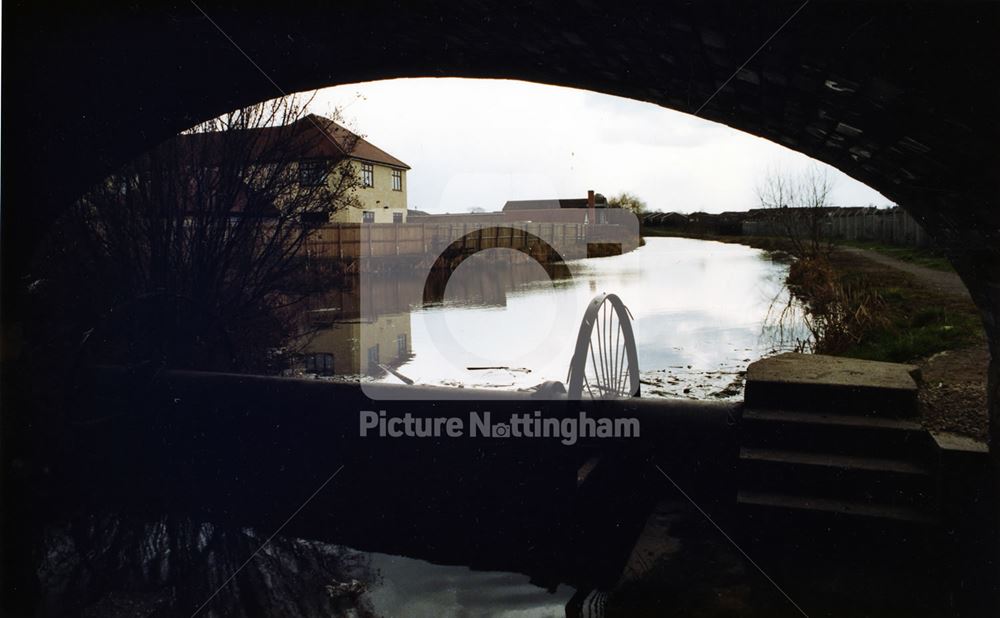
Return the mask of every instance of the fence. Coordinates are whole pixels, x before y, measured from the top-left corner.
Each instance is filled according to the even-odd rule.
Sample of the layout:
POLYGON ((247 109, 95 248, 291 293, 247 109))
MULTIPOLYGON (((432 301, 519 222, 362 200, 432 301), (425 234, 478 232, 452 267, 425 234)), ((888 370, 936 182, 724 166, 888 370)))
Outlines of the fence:
POLYGON ((872 241, 894 245, 925 247, 931 246, 931 239, 917 222, 902 209, 893 208, 885 210, 868 210, 849 213, 836 213, 830 217, 830 233, 832 237, 850 240, 872 241))
MULTIPOLYGON (((821 234, 825 237, 856 241, 872 241, 891 245, 927 247, 932 244, 931 238, 913 218, 900 208, 883 209, 867 208, 833 208, 826 213, 819 224, 821 234)), ((793 216, 792 220, 785 219, 781 210, 776 210, 771 213, 760 214, 757 218, 744 221, 742 227, 743 235, 768 236, 781 236, 790 233, 806 233, 811 227, 808 214, 788 212, 793 216)))

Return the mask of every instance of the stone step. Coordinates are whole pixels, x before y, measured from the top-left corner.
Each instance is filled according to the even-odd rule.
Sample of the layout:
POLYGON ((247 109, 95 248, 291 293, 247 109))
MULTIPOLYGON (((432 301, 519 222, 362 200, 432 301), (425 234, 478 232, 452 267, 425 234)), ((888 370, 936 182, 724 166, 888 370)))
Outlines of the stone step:
POLYGON ((924 428, 918 421, 904 419, 871 417, 825 413, 806 412, 782 409, 762 409, 746 407, 743 414, 744 419, 826 426, 840 426, 859 429, 916 432, 923 432, 924 428))
POLYGON ((782 450, 751 448, 743 447, 741 451, 738 472, 738 486, 745 490, 779 493, 792 496, 811 496, 852 500, 865 503, 883 503, 889 505, 923 506, 932 509, 936 507, 935 479, 928 469, 912 462, 892 459, 811 453, 782 450))
POLYGON ((929 435, 918 422, 908 420, 770 409, 745 409, 742 416, 741 431, 741 445, 751 447, 793 450, 795 451, 921 460, 930 456, 933 445, 929 435))
POLYGON ((930 476, 928 470, 914 463, 901 460, 819 453, 743 447, 740 452, 740 459, 803 466, 815 466, 856 471, 923 476, 930 476))
POLYGON ((739 490, 736 503, 745 507, 786 512, 796 512, 818 516, 840 516, 854 518, 883 520, 933 526, 938 521, 935 515, 919 508, 878 504, 839 499, 792 496, 779 493, 763 492, 748 490, 739 490))
POLYGON ((890 418, 905 418, 917 415, 917 386, 914 377, 919 375, 916 366, 809 354, 785 353, 752 363, 746 372, 745 405, 751 408, 777 408, 860 416, 890 418))

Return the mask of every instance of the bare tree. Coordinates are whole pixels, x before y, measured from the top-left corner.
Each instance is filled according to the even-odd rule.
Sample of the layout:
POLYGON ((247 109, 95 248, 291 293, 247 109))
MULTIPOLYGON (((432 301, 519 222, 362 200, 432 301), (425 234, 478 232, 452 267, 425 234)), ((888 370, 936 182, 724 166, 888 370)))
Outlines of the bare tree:
POLYGON ((830 261, 833 246, 829 236, 828 219, 833 182, 826 168, 811 166, 796 176, 770 170, 756 190, 762 207, 771 213, 766 222, 775 227, 789 240, 793 259, 785 283, 790 293, 785 306, 779 310, 773 306, 768 322, 782 334, 785 330, 785 323, 795 323, 798 315, 810 333, 810 340, 797 340, 796 349, 829 354, 840 354, 861 343, 872 331, 885 325, 884 302, 880 294, 862 277, 845 277, 830 261))
POLYGON ((831 195, 835 185, 826 168, 810 166, 798 174, 790 174, 772 167, 755 189, 761 208, 770 211, 766 222, 777 227, 790 242, 793 254, 799 258, 815 257, 829 252, 830 248, 827 226, 831 195))
POLYGON ((268 101, 229 113, 191 129, 135 159, 81 198, 59 229, 62 285, 71 290, 87 285, 85 304, 90 305, 91 347, 101 360, 189 367, 266 371, 276 369, 273 354, 294 328, 286 313, 309 289, 302 247, 316 227, 328 221, 331 213, 352 203, 359 182, 349 158, 359 137, 330 120, 305 113, 311 99, 292 96, 268 101))

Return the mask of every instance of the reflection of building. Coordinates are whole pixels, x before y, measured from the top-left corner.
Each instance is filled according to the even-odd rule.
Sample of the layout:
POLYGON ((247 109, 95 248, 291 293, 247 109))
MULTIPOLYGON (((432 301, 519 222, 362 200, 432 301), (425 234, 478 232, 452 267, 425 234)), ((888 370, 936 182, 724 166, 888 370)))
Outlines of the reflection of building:
POLYGON ((341 320, 344 314, 338 309, 322 309, 309 312, 309 320, 314 329, 303 349, 303 361, 302 368, 305 372, 323 375, 353 375, 379 372, 378 365, 397 366, 409 358, 411 351, 411 324, 409 312, 383 315, 372 321, 355 320, 341 320))

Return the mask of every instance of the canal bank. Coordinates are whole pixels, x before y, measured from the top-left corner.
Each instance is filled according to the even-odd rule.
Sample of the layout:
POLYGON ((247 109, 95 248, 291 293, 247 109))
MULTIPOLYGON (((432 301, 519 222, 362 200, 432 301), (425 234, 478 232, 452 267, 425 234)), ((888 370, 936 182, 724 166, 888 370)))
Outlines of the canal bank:
MULTIPOLYGON (((985 443, 988 425, 986 401, 986 371, 989 355, 979 314, 960 278, 952 269, 943 267, 938 256, 923 250, 913 250, 902 256, 872 248, 844 245, 834 245, 829 255, 829 262, 843 280, 863 283, 877 293, 883 306, 880 312, 885 319, 881 325, 866 332, 863 340, 837 355, 890 362, 913 363, 921 369, 922 382, 920 392, 922 422, 931 430, 956 433, 985 443)), ((698 239, 746 245, 764 250, 780 259, 793 260, 788 240, 773 237, 698 235, 698 239)), ((653 237, 675 235, 655 229, 647 229, 644 233, 653 237)))

